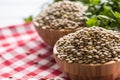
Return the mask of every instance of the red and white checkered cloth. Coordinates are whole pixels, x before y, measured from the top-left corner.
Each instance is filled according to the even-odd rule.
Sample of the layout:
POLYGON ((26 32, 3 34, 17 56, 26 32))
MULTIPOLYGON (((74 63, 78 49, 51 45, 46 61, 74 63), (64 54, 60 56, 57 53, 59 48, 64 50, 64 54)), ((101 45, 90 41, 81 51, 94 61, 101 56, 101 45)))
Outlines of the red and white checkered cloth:
POLYGON ((0 28, 0 80, 10 80, 8 79, 15 80, 41 80, 41 78, 49 78, 58 76, 65 77, 65 76, 60 70, 58 66, 55 62, 52 53, 52 48, 44 43, 41 39, 37 34, 35 30, 33 25, 30 23, 26 23, 24 24, 15 26, 11 26, 4 28, 0 28), (27 52, 30 52, 30 54, 27 54, 27 52), (38 61, 38 65, 37 63, 38 61))

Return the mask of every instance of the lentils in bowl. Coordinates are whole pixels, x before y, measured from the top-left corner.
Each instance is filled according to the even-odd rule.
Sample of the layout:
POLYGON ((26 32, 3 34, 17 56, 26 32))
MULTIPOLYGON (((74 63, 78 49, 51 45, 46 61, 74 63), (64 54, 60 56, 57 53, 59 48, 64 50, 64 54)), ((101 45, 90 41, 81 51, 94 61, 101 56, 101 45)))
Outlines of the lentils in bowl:
POLYGON ((54 52, 54 57, 57 63, 63 71, 65 73, 71 78, 71 80, 109 80, 114 80, 119 77, 120 77, 120 39, 120 33, 115 31, 109 30, 99 27, 93 27, 89 28, 84 28, 77 31, 73 33, 67 34, 69 35, 64 36, 57 41, 54 47, 53 54, 54 52))
POLYGON ((94 63, 93 64, 101 63, 99 64, 104 63, 111 61, 118 61, 120 58, 120 37, 119 33, 111 30, 107 30, 99 27, 92 27, 90 28, 85 28, 78 31, 74 33, 72 33, 61 38, 60 39, 56 44, 57 50, 59 53, 60 54, 56 54, 58 58, 62 60, 66 60, 69 63, 73 63, 73 62, 77 63, 88 64, 94 63))
POLYGON ((63 1, 59 1, 61 2, 56 2, 52 4, 46 9, 38 14, 37 17, 34 18, 33 22, 38 31, 40 35, 46 43, 47 41, 49 45, 49 43, 51 44, 50 42, 52 42, 52 44, 55 44, 55 43, 58 39, 64 35, 69 34, 67 33, 73 32, 81 28, 85 27, 85 23, 84 14, 87 8, 80 3, 79 2, 63 1), (53 40, 54 37, 55 40, 53 41, 48 42, 50 41, 48 41, 45 39, 44 38, 42 35, 45 31, 46 33, 46 29, 47 31, 46 35, 47 35, 47 39, 52 40, 53 40), (52 38, 51 36, 49 37, 48 35, 52 35, 52 38), (40 30, 41 29, 43 30, 40 30), (55 35, 56 34, 58 35, 55 35))

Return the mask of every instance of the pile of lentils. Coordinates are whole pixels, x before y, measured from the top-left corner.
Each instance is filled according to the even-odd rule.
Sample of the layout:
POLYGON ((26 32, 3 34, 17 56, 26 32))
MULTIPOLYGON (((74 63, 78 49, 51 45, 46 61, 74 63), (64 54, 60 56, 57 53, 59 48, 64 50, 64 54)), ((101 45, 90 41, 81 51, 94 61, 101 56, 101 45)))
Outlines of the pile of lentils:
POLYGON ((82 5, 82 4, 78 2, 64 1, 59 1, 61 2, 56 2, 52 4, 46 9, 38 14, 38 15, 34 20, 39 26, 40 27, 44 29, 53 29, 55 30, 66 29, 64 30, 68 29, 66 30, 71 29, 69 30, 73 29, 76 29, 80 27, 80 26, 83 27, 85 26, 84 16, 83 16, 85 12, 86 8, 86 7, 82 5))
POLYGON ((119 61, 120 59, 120 33, 116 31, 108 30, 105 29, 100 27, 94 27, 96 26, 89 28, 84 28, 78 31, 77 31, 74 33, 69 34, 59 39, 56 44, 56 48, 58 52, 57 54, 56 52, 56 55, 59 59, 67 61, 69 63, 73 63, 90 64, 103 64, 110 61, 119 61))

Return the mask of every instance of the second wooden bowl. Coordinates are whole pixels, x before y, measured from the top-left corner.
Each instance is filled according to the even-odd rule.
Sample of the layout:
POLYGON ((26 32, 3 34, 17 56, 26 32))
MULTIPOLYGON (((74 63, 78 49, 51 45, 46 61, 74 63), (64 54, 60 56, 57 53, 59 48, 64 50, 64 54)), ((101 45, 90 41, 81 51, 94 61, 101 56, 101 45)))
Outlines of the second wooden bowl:
POLYGON ((55 54, 58 53, 56 49, 56 46, 54 46, 54 51, 53 49, 54 55, 54 57, 56 61, 60 67, 63 71, 65 73, 72 79, 70 80, 116 80, 116 78, 120 77, 120 61, 116 62, 112 61, 104 64, 88 64, 72 63, 68 63, 65 61, 63 61, 58 58, 57 57, 55 54))
POLYGON ((77 31, 75 30, 59 30, 47 29, 43 29, 38 26, 36 22, 33 21, 33 23, 35 27, 37 32, 42 39, 48 44, 52 46, 54 46, 54 45, 59 38, 69 33, 77 31))

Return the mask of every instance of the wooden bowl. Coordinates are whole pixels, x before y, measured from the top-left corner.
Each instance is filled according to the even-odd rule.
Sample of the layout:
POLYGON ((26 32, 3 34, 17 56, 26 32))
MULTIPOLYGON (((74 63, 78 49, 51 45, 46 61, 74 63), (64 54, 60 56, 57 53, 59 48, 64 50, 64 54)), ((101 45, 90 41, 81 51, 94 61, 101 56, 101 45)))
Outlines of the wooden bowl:
POLYGON ((54 45, 59 38, 69 33, 77 31, 75 30, 59 30, 47 29, 43 29, 40 27, 39 27, 37 23, 33 21, 33 23, 38 34, 46 43, 52 46, 54 46, 54 45))
POLYGON ((56 49, 56 47, 55 45, 53 49, 54 55, 54 57, 57 63, 63 71, 65 73, 72 79, 70 80, 114 80, 119 77, 120 77, 120 61, 116 62, 112 61, 104 64, 88 64, 72 63, 68 63, 65 61, 63 61, 58 58, 57 57, 55 54, 58 53, 56 49))

